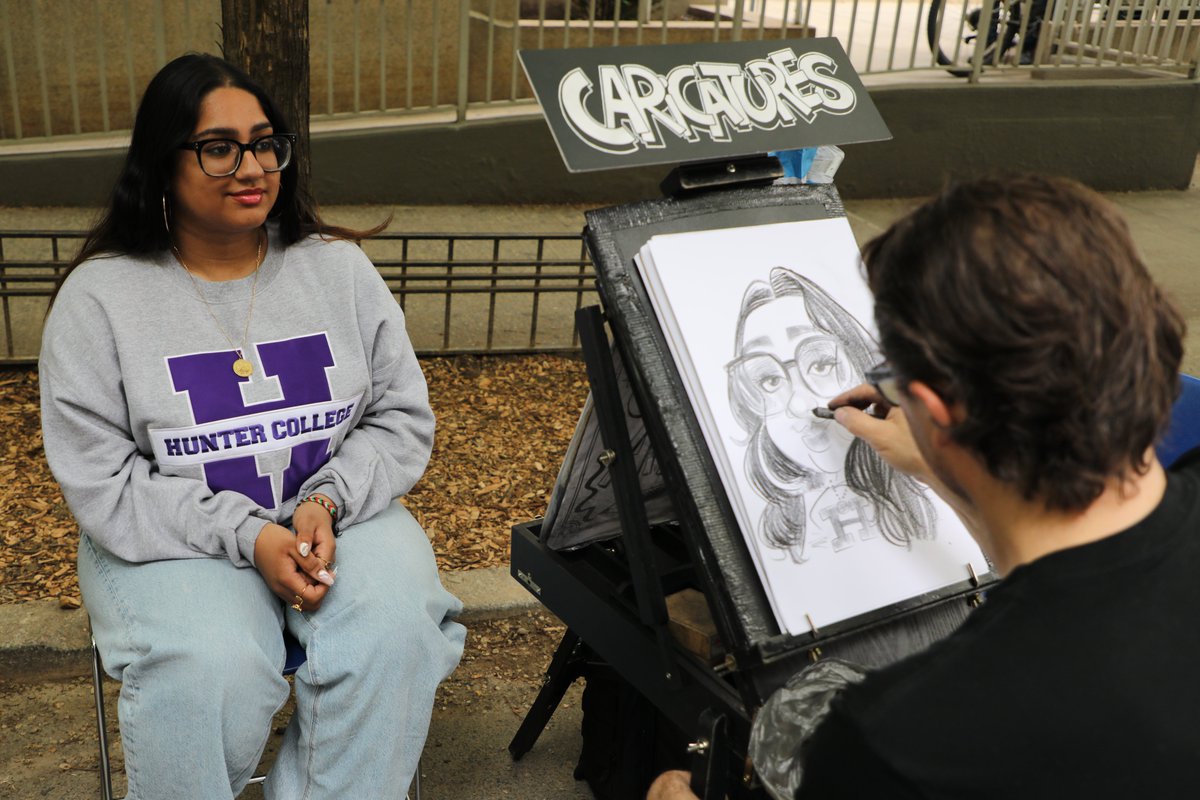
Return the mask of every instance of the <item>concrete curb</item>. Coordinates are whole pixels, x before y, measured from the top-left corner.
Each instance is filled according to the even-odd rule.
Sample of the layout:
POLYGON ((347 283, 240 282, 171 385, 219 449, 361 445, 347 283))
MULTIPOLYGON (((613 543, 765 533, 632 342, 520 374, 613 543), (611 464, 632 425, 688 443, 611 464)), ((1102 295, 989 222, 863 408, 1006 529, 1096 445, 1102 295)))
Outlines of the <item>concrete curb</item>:
POLYGON ((0 675, 4 680, 51 679, 87 674, 90 669, 90 650, 87 617, 80 609, 64 610, 53 599, 13 604, 0 605, 0 675))
POLYGON ((445 571, 441 573, 442 582, 446 589, 459 598, 465 606, 459 620, 465 623, 509 617, 535 610, 541 607, 539 601, 517 581, 511 576, 509 566, 463 571, 445 571))
MULTIPOLYGON (((54 599, 0 605, 0 681, 46 680, 87 675, 90 671, 90 643, 86 613, 79 609, 65 611, 54 599)), ((464 609, 458 620, 468 623, 514 616, 541 608, 539 602, 510 576, 508 567, 495 567, 486 569, 441 573, 443 585, 463 602, 464 609)))

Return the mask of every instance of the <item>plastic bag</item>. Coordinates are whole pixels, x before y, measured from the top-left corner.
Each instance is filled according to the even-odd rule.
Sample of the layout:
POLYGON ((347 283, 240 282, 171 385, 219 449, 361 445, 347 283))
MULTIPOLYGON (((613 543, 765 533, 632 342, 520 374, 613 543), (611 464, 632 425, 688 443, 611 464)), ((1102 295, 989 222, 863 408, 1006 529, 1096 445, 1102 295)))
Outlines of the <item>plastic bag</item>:
POLYGON ((749 755, 760 781, 775 800, 792 800, 802 779, 802 767, 799 757, 803 743, 814 731, 827 714, 832 700, 846 686, 860 682, 867 675, 862 669, 846 662, 831 659, 819 662, 799 672, 765 702, 754 719, 749 740, 749 755))

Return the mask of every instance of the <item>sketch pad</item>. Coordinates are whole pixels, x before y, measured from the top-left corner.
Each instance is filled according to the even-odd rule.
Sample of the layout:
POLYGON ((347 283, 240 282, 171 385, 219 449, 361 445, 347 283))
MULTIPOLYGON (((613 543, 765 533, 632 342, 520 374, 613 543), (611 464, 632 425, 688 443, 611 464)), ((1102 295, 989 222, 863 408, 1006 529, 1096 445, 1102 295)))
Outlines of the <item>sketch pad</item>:
POLYGON ((806 633, 959 585, 973 573, 982 576, 990 570, 983 556, 954 513, 929 490, 891 470, 833 421, 815 418, 810 409, 862 380, 862 372, 880 359, 874 331, 871 296, 861 276, 858 248, 844 216, 652 236, 634 259, 735 518, 780 629, 791 636, 806 633))

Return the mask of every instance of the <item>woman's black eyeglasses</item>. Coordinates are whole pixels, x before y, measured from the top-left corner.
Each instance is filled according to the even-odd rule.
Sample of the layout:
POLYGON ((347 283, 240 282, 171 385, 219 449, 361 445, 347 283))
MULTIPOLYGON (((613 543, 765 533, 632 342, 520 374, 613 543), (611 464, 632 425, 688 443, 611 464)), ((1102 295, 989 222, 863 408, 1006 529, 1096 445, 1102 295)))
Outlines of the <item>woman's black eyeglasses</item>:
POLYGON ((240 167, 244 153, 250 150, 265 173, 278 172, 287 167, 291 160, 297 134, 274 134, 257 138, 246 144, 230 139, 210 139, 182 144, 179 149, 195 151, 202 172, 211 177, 225 177, 235 174, 240 167))
POLYGON ((865 381, 872 385, 887 402, 894 406, 899 406, 901 401, 900 383, 891 366, 887 361, 883 361, 867 370, 864 374, 865 381))

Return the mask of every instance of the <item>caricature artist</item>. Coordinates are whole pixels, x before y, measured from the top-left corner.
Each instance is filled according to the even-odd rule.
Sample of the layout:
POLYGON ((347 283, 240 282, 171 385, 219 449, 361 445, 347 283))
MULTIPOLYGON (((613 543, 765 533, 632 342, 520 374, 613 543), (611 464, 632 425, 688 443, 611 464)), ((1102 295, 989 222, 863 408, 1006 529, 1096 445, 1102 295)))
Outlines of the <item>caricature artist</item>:
MULTIPOLYGON (((800 751, 803 774, 797 800, 840 798, 1108 798, 1193 796, 1200 735, 1194 712, 1200 705, 1200 640, 1191 621, 1200 611, 1200 457, 1195 450, 1166 471, 1152 449, 1166 426, 1177 391, 1184 332, 1183 318, 1150 277, 1116 208, 1087 188, 1062 179, 1024 177, 963 183, 922 206, 866 246, 864 259, 886 363, 867 376, 871 381, 832 400, 838 422, 872 446, 888 463, 930 485, 958 512, 1003 579, 957 632, 923 652, 875 673, 835 698, 829 714, 800 751), (877 419, 861 410, 872 404, 887 417, 877 419)), ((651 786, 649 800, 690 798, 687 772, 669 772, 651 786)))

